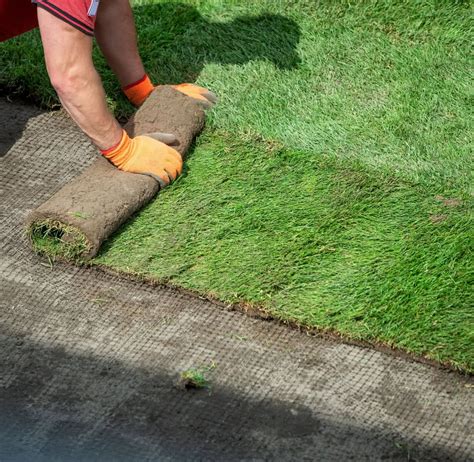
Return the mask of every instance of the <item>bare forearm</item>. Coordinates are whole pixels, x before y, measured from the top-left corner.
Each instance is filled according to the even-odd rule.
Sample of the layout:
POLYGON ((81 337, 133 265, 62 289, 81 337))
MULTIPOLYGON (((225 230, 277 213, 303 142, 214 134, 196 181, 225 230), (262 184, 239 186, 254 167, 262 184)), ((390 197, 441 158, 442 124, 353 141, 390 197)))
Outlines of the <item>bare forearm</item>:
POLYGON ((77 124, 91 139, 94 144, 100 149, 106 149, 116 144, 121 138, 122 130, 120 126, 108 109, 102 84, 99 76, 94 68, 88 69, 81 68, 73 71, 69 70, 62 78, 61 83, 56 84, 56 90, 63 106, 77 124))
POLYGON ((99 76, 92 63, 92 39, 44 10, 38 8, 38 17, 47 68, 51 81, 64 107, 79 126, 92 140, 101 149, 107 149, 118 143, 121 139, 122 131, 118 123, 108 109, 102 84, 99 76))
POLYGON ((97 17, 95 34, 97 42, 109 65, 112 69, 119 80, 122 88, 140 79, 146 74, 140 57, 138 53, 135 25, 131 8, 128 0, 101 0, 97 17))

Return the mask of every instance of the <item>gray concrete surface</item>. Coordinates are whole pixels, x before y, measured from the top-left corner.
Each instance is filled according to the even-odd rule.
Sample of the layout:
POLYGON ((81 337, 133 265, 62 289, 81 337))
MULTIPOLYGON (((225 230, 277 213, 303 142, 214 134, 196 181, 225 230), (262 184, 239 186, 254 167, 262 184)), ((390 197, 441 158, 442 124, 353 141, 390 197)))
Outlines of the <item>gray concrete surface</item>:
POLYGON ((61 113, 49 114, 3 101, 0 105, 0 124, 3 134, 0 144, 0 216, 0 461, 283 461, 304 460, 313 461, 474 461, 474 445, 472 437, 474 403, 472 381, 460 375, 371 350, 306 335, 270 322, 254 319, 169 289, 154 288, 95 270, 45 262, 31 253, 23 232, 23 221, 27 214, 91 162, 95 150, 61 113), (174 387, 179 372, 192 366, 208 365, 213 361, 217 366, 209 373, 212 384, 210 390, 184 391, 174 387))

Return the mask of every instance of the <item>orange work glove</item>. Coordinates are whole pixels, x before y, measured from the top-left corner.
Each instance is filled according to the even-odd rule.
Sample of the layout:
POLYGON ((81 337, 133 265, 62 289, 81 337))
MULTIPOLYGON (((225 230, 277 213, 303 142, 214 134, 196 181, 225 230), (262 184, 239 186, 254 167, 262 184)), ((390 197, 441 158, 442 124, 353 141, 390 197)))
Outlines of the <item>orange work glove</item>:
POLYGON ((117 167, 121 170, 128 172, 148 175, 156 179, 162 188, 168 185, 181 174, 183 162, 180 153, 168 145, 176 141, 174 135, 158 133, 139 136, 131 139, 124 130, 119 144, 109 149, 101 151, 103 155, 117 167))
POLYGON ((203 104, 205 108, 209 108, 216 104, 218 98, 214 93, 207 89, 193 84, 187 83, 181 83, 183 84, 173 85, 173 88, 188 96, 198 100, 203 104))
MULTIPOLYGON (((132 104, 138 107, 143 103, 155 87, 152 83, 147 74, 141 79, 123 88, 125 94, 132 104)), ((188 83, 182 83, 184 84, 173 85, 172 87, 184 94, 190 97, 197 99, 206 108, 212 107, 217 101, 217 96, 212 92, 202 87, 188 83)))

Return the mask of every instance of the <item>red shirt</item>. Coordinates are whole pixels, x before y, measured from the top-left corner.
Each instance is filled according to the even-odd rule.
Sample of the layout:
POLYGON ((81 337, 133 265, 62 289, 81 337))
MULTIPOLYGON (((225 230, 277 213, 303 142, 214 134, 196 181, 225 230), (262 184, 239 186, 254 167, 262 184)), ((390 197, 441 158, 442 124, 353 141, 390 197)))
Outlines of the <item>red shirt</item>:
POLYGON ((28 31, 38 26, 37 18, 36 7, 40 7, 84 33, 93 37, 94 33, 95 19, 100 0, 0 0, 0 42, 28 31))

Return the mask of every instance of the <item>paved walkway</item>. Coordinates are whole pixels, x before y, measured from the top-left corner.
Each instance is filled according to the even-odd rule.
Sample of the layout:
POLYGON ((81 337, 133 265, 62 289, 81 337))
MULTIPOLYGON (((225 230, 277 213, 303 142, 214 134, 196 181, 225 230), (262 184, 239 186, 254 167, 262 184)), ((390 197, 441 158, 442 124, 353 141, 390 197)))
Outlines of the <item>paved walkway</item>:
POLYGON ((10 105, 0 101, 1 150, 10 149, 0 160, 0 461, 238 461, 276 460, 355 461, 461 461, 474 460, 473 420, 474 390, 468 378, 376 351, 309 336, 281 326, 228 311, 210 303, 166 289, 154 288, 95 270, 58 264, 52 267, 31 253, 23 233, 23 220, 29 212, 79 172, 94 156, 92 147, 61 113, 46 114, 27 107, 10 105), (180 370, 213 362, 217 366, 209 373, 213 385, 209 391, 184 391, 173 386, 180 370))

